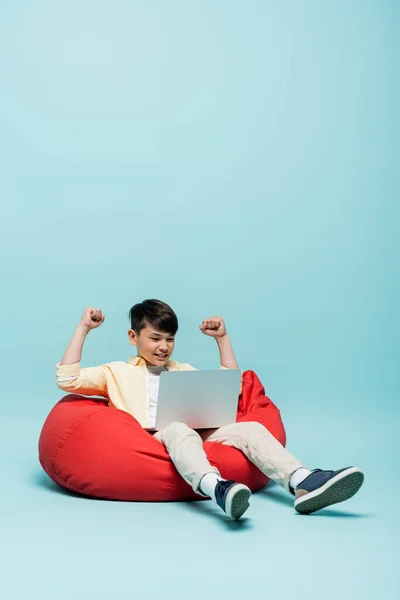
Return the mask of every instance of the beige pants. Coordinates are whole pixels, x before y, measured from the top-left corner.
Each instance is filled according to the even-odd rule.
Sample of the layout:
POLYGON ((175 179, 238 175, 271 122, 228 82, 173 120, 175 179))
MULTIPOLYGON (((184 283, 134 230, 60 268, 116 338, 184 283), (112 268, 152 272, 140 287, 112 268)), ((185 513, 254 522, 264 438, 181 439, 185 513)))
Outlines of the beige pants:
POLYGON ((190 428, 185 423, 174 422, 167 427, 154 433, 154 437, 165 445, 167 451, 178 472, 197 494, 205 496, 200 490, 200 483, 203 476, 209 473, 216 473, 220 475, 219 471, 209 463, 203 447, 203 441, 218 442, 238 449, 268 477, 276 482, 290 492, 289 483, 290 478, 294 471, 303 466, 301 462, 287 451, 264 426, 257 422, 245 422, 235 423, 214 429, 196 431, 190 428))

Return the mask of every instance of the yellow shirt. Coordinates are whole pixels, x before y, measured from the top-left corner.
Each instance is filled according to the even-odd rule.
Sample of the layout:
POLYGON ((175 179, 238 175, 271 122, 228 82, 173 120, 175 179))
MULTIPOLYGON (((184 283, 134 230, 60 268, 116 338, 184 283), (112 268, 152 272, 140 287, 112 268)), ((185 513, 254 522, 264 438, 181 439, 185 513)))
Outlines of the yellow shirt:
MULTIPOLYGON (((147 364, 143 358, 131 356, 127 362, 117 361, 100 365, 95 367, 81 368, 79 362, 69 365, 56 364, 56 383, 59 388, 69 393, 76 393, 89 396, 93 395, 106 398, 110 406, 126 411, 136 418, 142 427, 150 428, 148 409, 150 402, 150 389, 147 364)), ((196 369, 188 363, 181 363, 170 360, 164 365, 168 371, 184 371, 196 369)), ((220 369, 228 369, 221 364, 220 369)))

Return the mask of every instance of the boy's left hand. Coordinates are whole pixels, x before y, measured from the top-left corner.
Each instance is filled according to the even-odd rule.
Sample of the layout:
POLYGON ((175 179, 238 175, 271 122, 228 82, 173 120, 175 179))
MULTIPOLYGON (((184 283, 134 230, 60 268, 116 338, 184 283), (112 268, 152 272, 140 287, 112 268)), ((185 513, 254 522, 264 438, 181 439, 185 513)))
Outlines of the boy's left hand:
POLYGON ((227 334, 225 325, 222 317, 218 316, 214 316, 206 320, 204 320, 200 326, 200 329, 205 335, 210 336, 215 338, 222 337, 227 334))

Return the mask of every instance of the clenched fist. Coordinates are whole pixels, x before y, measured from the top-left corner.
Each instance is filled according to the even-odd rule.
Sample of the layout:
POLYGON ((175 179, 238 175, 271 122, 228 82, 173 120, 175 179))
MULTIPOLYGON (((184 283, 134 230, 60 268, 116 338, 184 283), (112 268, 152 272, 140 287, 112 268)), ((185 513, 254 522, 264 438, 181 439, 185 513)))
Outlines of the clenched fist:
POLYGON ((206 320, 204 320, 200 326, 200 330, 206 335, 216 338, 226 335, 226 328, 222 317, 218 316, 214 316, 206 320))
POLYGON ((104 322, 105 316, 100 309, 93 308, 87 307, 84 312, 81 318, 80 324, 88 329, 89 331, 98 327, 104 322))

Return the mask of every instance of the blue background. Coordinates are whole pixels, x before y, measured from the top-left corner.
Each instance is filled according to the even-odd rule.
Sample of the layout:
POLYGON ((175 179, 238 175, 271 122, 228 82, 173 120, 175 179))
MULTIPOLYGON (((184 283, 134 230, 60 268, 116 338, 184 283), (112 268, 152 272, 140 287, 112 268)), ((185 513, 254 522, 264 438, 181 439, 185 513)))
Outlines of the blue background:
POLYGON ((113 594, 202 598, 213 595, 295 598, 398 598, 398 469, 399 207, 399 3, 393 0, 320 2, 224 1, 13 1, 0 7, 0 56, 1 252, 2 476, 2 585, 7 597, 109 598, 113 594), (146 298, 160 298, 178 313, 180 325, 174 358, 201 368, 219 368, 217 345, 197 329, 203 318, 223 315, 241 370, 254 369, 283 414, 290 450, 311 467, 336 468, 355 463, 366 470, 366 483, 354 499, 306 518, 296 514, 286 493, 274 485, 255 495, 245 519, 232 524, 211 503, 141 504, 89 500, 63 493, 41 471, 37 458, 37 441, 45 416, 62 394, 55 385, 55 369, 86 305, 99 307, 107 314, 104 326, 90 334, 84 349, 83 367, 126 358, 134 352, 127 339, 129 307, 146 298))

